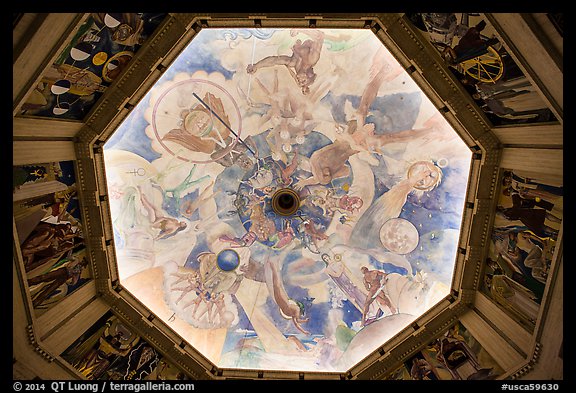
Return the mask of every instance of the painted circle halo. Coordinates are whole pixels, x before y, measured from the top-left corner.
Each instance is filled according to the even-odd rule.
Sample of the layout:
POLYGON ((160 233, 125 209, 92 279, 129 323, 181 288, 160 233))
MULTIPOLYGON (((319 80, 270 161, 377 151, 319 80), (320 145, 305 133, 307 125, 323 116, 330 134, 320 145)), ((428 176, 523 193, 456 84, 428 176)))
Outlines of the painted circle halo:
POLYGON ((413 164, 409 167, 407 177, 410 178, 414 178, 418 177, 420 178, 413 187, 417 190, 424 191, 429 191, 433 189, 440 183, 442 174, 440 167, 436 166, 433 162, 429 161, 418 161, 413 164), (428 173, 426 176, 426 172, 428 173))
POLYGON ((164 150, 179 159, 190 163, 208 163, 213 162, 229 153, 239 140, 241 132, 241 114, 237 103, 230 93, 221 86, 211 81, 202 79, 189 79, 176 83, 165 90, 153 105, 151 117, 151 124, 156 140, 164 150))

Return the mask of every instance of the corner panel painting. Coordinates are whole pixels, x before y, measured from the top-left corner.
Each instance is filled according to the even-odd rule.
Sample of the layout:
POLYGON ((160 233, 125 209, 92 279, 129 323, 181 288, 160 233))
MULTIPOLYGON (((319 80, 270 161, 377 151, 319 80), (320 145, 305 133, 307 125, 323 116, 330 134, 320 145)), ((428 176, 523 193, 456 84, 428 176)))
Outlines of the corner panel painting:
POLYGON ((563 189, 562 185, 529 176, 518 170, 503 170, 501 178, 501 192, 499 197, 484 278, 481 288, 493 301, 527 330, 532 331, 536 322, 548 278, 563 217, 563 189))
POLYGON ((92 278, 87 258, 77 194, 74 164, 73 160, 41 164, 32 164, 13 167, 13 213, 30 296, 35 313, 38 317, 92 278))
POLYGON ((88 380, 185 380, 189 378, 172 363, 162 356, 159 352, 111 313, 109 312, 101 318, 62 353, 61 357, 71 365, 88 380))
POLYGON ((440 337, 432 341, 423 349, 409 359, 387 377, 388 380, 495 380, 505 372, 491 356, 460 322, 459 322, 448 330, 440 337))
POLYGON ((537 89, 524 74, 499 40, 495 30, 481 13, 414 13, 405 15, 430 41, 440 52, 450 70, 494 125, 499 125, 556 121, 555 117, 542 99, 537 89))
POLYGON ((117 76, 124 70, 140 47, 164 18, 166 14, 134 13, 93 13, 79 28, 76 34, 42 77, 22 106, 20 115, 80 120, 85 116, 117 76))
POLYGON ((353 366, 450 293, 472 152, 373 33, 368 30, 274 29, 202 29, 104 145, 104 158, 120 283, 188 342, 219 367, 229 368, 343 372, 353 366))

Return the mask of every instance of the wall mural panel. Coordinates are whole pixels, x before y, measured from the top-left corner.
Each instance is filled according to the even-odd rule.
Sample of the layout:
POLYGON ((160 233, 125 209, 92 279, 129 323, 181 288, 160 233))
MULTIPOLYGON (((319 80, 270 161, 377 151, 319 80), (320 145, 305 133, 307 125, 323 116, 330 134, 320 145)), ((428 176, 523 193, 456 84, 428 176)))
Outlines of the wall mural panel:
POLYGON ((204 29, 199 33, 104 145, 104 157, 120 282, 159 317, 218 367, 284 370, 345 372, 450 293, 472 153, 405 71, 370 30, 270 29, 204 29))
POLYGON ((387 377, 388 380, 491 380, 496 379, 505 372, 460 322, 458 322, 441 336, 427 344, 425 348, 410 358, 387 377))
POLYGON ((481 13, 413 13, 406 15, 441 53, 450 70, 495 126, 500 125, 556 121, 556 119, 540 95, 537 89, 524 74, 499 40, 494 29, 481 13))
POLYGON ((92 13, 44 75, 21 108, 20 115, 80 120, 86 115, 107 88, 129 63, 136 52, 165 17, 166 13, 92 13))
POLYGON ((62 358, 70 364, 88 380, 188 380, 187 376, 139 336, 133 332, 109 311, 83 334, 61 354, 62 358))
POLYGON ((43 164, 32 164, 13 167, 13 210, 17 234, 32 303, 38 317, 92 278, 87 259, 76 187, 74 161, 63 161, 43 164))
POLYGON ((483 282, 481 289, 505 311, 527 330, 532 331, 536 323, 548 277, 563 216, 563 186, 532 177, 527 176, 519 170, 503 170, 501 177, 501 189, 491 237, 490 250, 483 282))

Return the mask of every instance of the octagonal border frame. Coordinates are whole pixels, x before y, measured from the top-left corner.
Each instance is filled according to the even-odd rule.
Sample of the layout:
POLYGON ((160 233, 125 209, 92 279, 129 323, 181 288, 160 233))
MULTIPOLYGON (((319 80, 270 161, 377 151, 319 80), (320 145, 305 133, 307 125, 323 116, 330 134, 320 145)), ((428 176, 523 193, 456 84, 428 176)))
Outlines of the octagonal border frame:
POLYGON ((201 379, 245 378, 290 379, 376 379, 384 375, 455 323, 460 315, 472 307, 479 280, 482 261, 487 251, 489 233, 491 226, 491 213, 494 209, 501 147, 484 115, 465 94, 442 62, 438 53, 409 23, 402 14, 319 14, 315 15, 273 14, 244 15, 212 14, 170 14, 150 39, 150 44, 142 48, 124 72, 105 93, 101 100, 89 113, 74 142, 77 158, 77 176, 83 199, 82 209, 85 220, 87 250, 91 258, 97 291, 113 312, 130 324, 138 332, 145 334, 151 343, 194 378, 201 379), (431 309, 418 318, 407 328, 382 345, 345 373, 300 372, 218 368, 181 338, 119 284, 108 201, 103 154, 103 145, 117 127, 179 54, 201 29, 212 27, 276 27, 357 28, 370 29, 390 51, 449 122, 473 153, 451 293, 431 309))

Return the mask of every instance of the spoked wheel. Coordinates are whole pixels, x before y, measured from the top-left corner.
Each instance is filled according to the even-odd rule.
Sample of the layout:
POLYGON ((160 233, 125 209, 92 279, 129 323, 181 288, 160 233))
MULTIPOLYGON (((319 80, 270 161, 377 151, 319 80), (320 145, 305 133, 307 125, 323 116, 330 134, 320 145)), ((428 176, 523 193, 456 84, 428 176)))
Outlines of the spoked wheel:
POLYGON ((504 65, 501 57, 493 47, 489 46, 487 49, 487 53, 471 59, 463 61, 459 64, 463 69, 465 73, 481 82, 494 83, 502 77, 504 69, 504 65))

